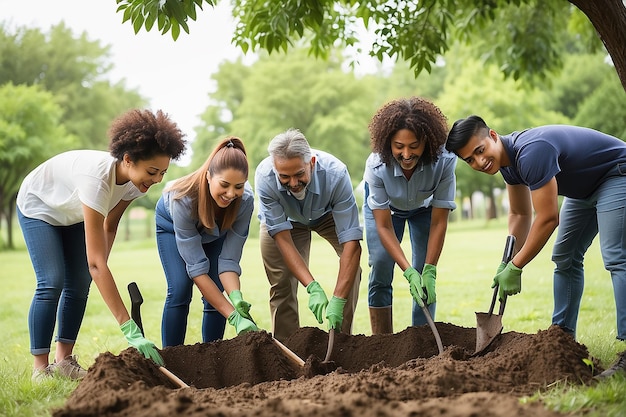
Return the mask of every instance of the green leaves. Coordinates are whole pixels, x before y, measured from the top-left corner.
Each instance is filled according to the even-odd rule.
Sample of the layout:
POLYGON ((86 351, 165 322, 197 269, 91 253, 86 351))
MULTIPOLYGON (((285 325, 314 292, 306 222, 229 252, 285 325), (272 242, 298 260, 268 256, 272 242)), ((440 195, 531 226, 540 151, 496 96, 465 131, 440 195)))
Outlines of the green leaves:
MULTIPOLYGON (((270 54, 275 51, 287 52, 290 48, 307 45, 312 56, 326 58, 332 49, 357 45, 363 28, 377 37, 368 47, 370 55, 382 62, 387 58, 409 62, 416 76, 424 70, 429 72, 440 57, 447 52, 452 42, 461 41, 472 45, 482 45, 485 59, 497 63, 504 74, 516 80, 523 78, 533 81, 545 79, 547 74, 562 67, 560 56, 564 47, 560 33, 568 23, 585 39, 594 38, 595 42, 585 42, 593 48, 601 48, 595 29, 586 19, 593 16, 596 27, 606 21, 605 17, 615 11, 605 10, 598 16, 583 15, 573 6, 576 2, 533 0, 431 0, 390 2, 377 0, 289 0, 281 1, 259 0, 233 0, 233 14, 236 24, 233 41, 244 53, 264 49, 270 54)), ((214 6, 217 0, 116 0, 123 15, 123 23, 130 20, 136 33, 144 26, 149 32, 156 20, 158 29, 164 34, 170 31, 174 40, 178 38, 181 28, 188 33, 188 19, 196 20, 197 6, 201 9, 204 3, 214 6)), ((608 31, 611 42, 605 42, 608 50, 615 52, 623 44, 620 31, 608 31)), ((618 74, 622 73, 623 61, 614 56, 618 74)))
POLYGON ((177 40, 180 35, 181 28, 187 33, 189 33, 188 19, 195 21, 197 17, 197 12, 196 8, 202 9, 203 3, 207 3, 211 6, 215 6, 216 1, 210 0, 116 0, 118 5, 117 12, 123 13, 122 23, 130 21, 136 34, 145 26, 146 31, 150 31, 156 22, 159 31, 163 34, 170 32, 173 39, 177 40))

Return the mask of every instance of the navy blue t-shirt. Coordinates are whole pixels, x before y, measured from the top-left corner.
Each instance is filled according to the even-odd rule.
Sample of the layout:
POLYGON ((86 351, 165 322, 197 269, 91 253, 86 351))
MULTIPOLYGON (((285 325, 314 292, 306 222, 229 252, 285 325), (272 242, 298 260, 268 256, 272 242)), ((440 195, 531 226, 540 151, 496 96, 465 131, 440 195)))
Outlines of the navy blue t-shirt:
POLYGON ((503 144, 511 162, 510 166, 501 168, 500 171, 507 184, 526 184, 532 191, 540 188, 556 176, 559 195, 579 199, 586 198, 594 192, 605 174, 619 163, 626 162, 626 143, 617 138, 592 129, 565 125, 547 125, 509 134, 501 137, 503 144))

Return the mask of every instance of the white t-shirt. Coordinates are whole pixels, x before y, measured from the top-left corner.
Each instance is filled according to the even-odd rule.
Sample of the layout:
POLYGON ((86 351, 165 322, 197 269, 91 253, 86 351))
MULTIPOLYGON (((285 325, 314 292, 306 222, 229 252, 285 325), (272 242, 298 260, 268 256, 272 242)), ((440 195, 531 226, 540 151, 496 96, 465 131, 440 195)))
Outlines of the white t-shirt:
POLYGON ((57 227, 75 224, 84 221, 82 206, 84 204, 105 216, 122 200, 129 201, 145 195, 130 181, 120 185, 116 185, 116 159, 107 152, 91 150, 76 150, 59 154, 44 162, 27 175, 23 181, 17 196, 17 205, 24 216, 42 220, 57 227))

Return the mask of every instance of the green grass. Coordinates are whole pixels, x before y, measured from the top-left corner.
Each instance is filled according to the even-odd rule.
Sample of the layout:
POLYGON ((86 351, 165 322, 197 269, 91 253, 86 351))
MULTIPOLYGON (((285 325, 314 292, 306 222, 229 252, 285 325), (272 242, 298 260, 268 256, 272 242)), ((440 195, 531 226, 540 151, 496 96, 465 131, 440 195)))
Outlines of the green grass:
MULTIPOLYGON (((18 250, 0 252, 0 258, 3 301, 0 305, 0 330, 4 338, 0 361, 0 415, 13 416, 47 416, 54 407, 60 406, 77 384, 71 381, 56 379, 37 386, 30 381, 32 359, 29 350, 27 315, 35 284, 30 260, 20 241, 18 250)), ((436 321, 447 322, 466 327, 476 327, 475 312, 487 311, 492 298, 491 280, 501 258, 507 233, 505 219, 494 221, 467 221, 451 223, 438 269, 438 307, 436 321)), ((127 283, 136 280, 143 294, 142 317, 146 336, 160 346, 160 325, 165 289, 165 281, 153 238, 116 242, 109 262, 123 298, 129 306, 127 283)), ((617 353, 625 349, 624 343, 616 341, 614 297, 610 277, 603 267, 597 242, 589 250, 586 260, 586 286, 579 317, 578 340, 589 348, 590 354, 608 367, 617 353)), ((524 269, 522 294, 509 298, 503 319, 504 331, 535 333, 550 326, 553 305, 552 286, 551 240, 537 258, 524 269)), ((530 401, 540 398, 554 410, 593 416, 620 415, 626 411, 626 386, 624 378, 617 378, 594 387, 572 386, 557 384, 549 391, 526 400, 530 401)), ((96 288, 92 285, 92 292, 75 352, 84 366, 90 366, 101 351, 117 353, 128 346, 96 288)), ((270 329, 268 298, 269 288, 260 257, 258 239, 250 238, 244 248, 242 286, 245 299, 252 303, 252 313, 261 328, 270 329)), ((311 251, 311 270, 329 295, 333 290, 337 269, 337 258, 328 244, 316 236, 311 251)), ((396 268, 394 295, 394 329, 397 333, 410 325, 411 298, 404 279, 396 268)), ((354 325, 355 334, 371 334, 367 302, 367 256, 365 246, 361 262, 364 273, 354 325)), ((196 289, 190 313, 186 344, 200 342, 201 306, 200 295, 196 289)), ((301 326, 319 326, 308 309, 306 292, 300 288, 301 326)), ((227 326, 225 338, 235 337, 234 328, 227 326)), ((405 241, 405 253, 410 253, 405 241)), ((142 236, 146 236, 145 229, 141 228, 142 236)))

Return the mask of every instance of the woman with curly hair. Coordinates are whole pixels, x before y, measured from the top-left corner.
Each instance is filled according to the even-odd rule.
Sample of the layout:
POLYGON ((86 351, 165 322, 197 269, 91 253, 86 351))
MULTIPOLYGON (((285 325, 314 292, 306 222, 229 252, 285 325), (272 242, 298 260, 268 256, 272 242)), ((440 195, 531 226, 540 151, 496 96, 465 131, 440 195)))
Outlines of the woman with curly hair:
POLYGON ((59 154, 44 162, 27 175, 20 187, 17 199, 17 215, 36 275, 37 285, 28 316, 31 353, 34 357, 33 380, 37 382, 56 374, 78 380, 86 376, 86 370, 78 364, 76 356, 72 354, 85 311, 90 284, 93 280, 129 343, 147 357, 162 365, 163 363, 154 343, 144 338, 136 323, 130 318, 107 263, 121 216, 133 200, 144 195, 152 185, 161 182, 172 159, 178 159, 185 149, 184 135, 174 122, 160 110, 155 114, 147 110, 134 109, 122 115, 112 122, 109 131, 109 152, 93 150, 73 150, 59 154), (48 362, 55 325, 58 325, 56 341, 55 362, 48 362))
POLYGON ((443 247, 449 212, 457 207, 454 201, 456 183, 455 176, 456 156, 444 150, 447 133, 446 116, 430 101, 417 97, 397 99, 382 106, 373 117, 369 125, 372 152, 367 160, 364 174, 365 190, 364 213, 370 270, 368 290, 368 301, 372 334, 393 333, 392 306, 392 285, 394 265, 398 264, 409 283, 413 299, 412 326, 426 325, 427 320, 417 302, 417 296, 423 300, 434 319, 436 303, 435 283, 436 279, 436 266, 443 247), (412 247, 412 258, 410 263, 400 246, 407 223, 412 247))
POLYGON ((244 145, 238 137, 227 137, 219 142, 202 166, 195 171, 177 180, 166 188, 156 206, 156 229, 158 249, 167 282, 167 291, 162 319, 162 347, 181 345, 185 340, 187 321, 194 283, 201 292, 203 304, 202 339, 205 343, 221 339, 224 333, 226 320, 235 327, 237 334, 248 331, 258 330, 249 313, 251 305, 243 299, 240 287, 240 261, 244 245, 247 239, 254 206, 254 196, 248 180, 249 167, 244 145), (223 295, 224 290, 228 294, 230 301, 223 295))

